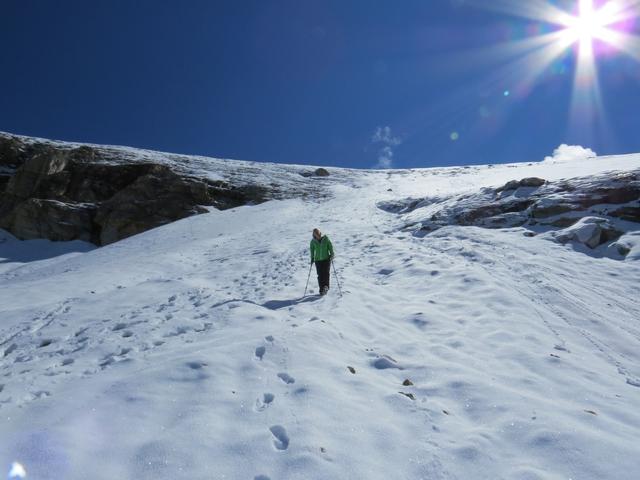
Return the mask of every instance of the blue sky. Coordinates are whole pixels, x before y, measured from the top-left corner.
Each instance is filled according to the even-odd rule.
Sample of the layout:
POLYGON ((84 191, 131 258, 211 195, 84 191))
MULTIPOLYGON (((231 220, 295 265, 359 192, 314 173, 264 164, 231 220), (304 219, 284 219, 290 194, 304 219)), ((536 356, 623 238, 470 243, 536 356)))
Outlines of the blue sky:
MULTIPOLYGON (((590 128, 572 126, 570 115, 577 50, 570 47, 527 85, 525 53, 509 51, 509 45, 558 29, 542 21, 475 6, 493 0, 228 0, 153 1, 103 0, 2 0, 0 75, 0 130, 57 139, 134 146, 173 152, 262 161, 371 168, 376 166, 417 167, 540 160, 562 143, 579 144, 603 154, 640 152, 640 64, 633 57, 611 49, 597 58, 602 107, 593 109, 590 128)), ((638 21, 628 20, 625 29, 638 34, 638 21)), ((571 10, 576 2, 557 1, 552 3, 571 10)), ((496 6, 509 0, 495 0, 496 6)))

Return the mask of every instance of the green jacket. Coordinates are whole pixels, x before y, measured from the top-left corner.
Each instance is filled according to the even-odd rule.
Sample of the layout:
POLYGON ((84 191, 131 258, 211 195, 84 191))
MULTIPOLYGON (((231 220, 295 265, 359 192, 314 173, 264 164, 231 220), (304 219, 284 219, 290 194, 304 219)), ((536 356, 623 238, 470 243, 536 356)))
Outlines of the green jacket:
POLYGON ((311 262, 321 261, 329 259, 331 257, 333 257, 334 253, 332 244, 329 238, 325 235, 319 241, 314 238, 311 240, 310 247, 311 262))

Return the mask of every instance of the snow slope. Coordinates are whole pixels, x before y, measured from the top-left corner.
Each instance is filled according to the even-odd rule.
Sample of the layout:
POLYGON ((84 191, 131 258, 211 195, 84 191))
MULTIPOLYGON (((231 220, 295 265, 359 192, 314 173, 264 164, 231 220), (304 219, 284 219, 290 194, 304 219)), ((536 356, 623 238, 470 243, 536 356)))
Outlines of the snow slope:
POLYGON ((61 256, 26 256, 8 235, 0 246, 0 257, 14 259, 0 265, 0 470, 19 461, 33 479, 538 479, 636 479, 640 470, 640 343, 639 262, 592 257, 539 237, 525 238, 521 229, 489 230, 473 227, 445 227, 421 239, 401 230, 404 220, 377 207, 377 203, 410 196, 451 195, 530 176, 556 179, 640 168, 640 155, 592 159, 576 163, 550 163, 384 172, 339 171, 341 182, 330 185, 332 197, 325 200, 281 200, 188 218, 97 250, 74 245, 61 256), (329 297, 302 296, 307 278, 309 233, 315 225, 331 236, 338 255, 335 263, 344 295, 339 297, 335 276, 329 297))

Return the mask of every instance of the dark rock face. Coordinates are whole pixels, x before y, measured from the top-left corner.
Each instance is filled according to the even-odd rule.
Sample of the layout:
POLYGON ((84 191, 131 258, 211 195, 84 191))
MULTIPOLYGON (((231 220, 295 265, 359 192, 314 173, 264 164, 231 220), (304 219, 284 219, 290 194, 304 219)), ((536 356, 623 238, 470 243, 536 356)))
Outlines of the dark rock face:
POLYGON ((205 206, 226 209, 250 203, 259 203, 268 199, 269 190, 259 185, 233 185, 220 180, 213 181, 176 172, 166 165, 107 157, 104 151, 90 146, 80 146, 73 148, 61 148, 46 142, 26 141, 21 137, 0 134, 0 227, 23 239, 44 238, 56 241, 65 241, 78 239, 104 245, 194 214, 206 212, 205 206))
POLYGON ((199 205, 212 205, 214 201, 208 190, 207 185, 202 182, 182 178, 165 168, 157 168, 152 171, 141 176, 101 204, 95 217, 95 223, 101 226, 99 244, 105 244, 112 243, 118 240, 196 213, 207 212, 199 205))
POLYGON ((79 239, 84 241, 97 243, 97 239, 93 237, 93 232, 85 226, 92 226, 92 220, 95 213, 95 207, 91 205, 75 205, 53 200, 46 200, 34 198, 30 198, 18 203, 9 215, 3 218, 12 229, 8 231, 19 233, 21 237, 26 239, 45 238, 56 241, 62 241, 79 239))
POLYGON ((559 215, 570 212, 575 209, 578 209, 574 205, 567 203, 556 203, 536 202, 531 210, 531 217, 538 219, 543 219, 559 215))
POLYGON ((628 221, 636 222, 640 223, 640 205, 633 206, 628 206, 622 207, 609 213, 609 215, 615 217, 628 221))
POLYGON ((543 186, 546 182, 546 180, 540 178, 534 177, 528 177, 530 178, 525 178, 519 181, 517 180, 513 180, 509 182, 502 187, 496 189, 496 192, 515 190, 521 187, 530 187, 535 188, 543 186))
POLYGON ((330 176, 330 172, 326 169, 321 167, 313 171, 305 171, 300 174, 304 177, 326 177, 330 176))

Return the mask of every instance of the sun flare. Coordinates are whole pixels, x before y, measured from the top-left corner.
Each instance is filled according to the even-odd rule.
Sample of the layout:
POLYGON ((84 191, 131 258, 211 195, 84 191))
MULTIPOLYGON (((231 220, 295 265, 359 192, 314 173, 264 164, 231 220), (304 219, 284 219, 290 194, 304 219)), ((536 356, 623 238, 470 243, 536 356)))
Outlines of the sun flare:
POLYGON ((556 2, 548 0, 493 0, 490 5, 484 0, 467 0, 476 6, 531 20, 548 27, 541 29, 543 33, 506 43, 501 46, 503 52, 520 52, 520 57, 510 61, 517 73, 510 80, 516 90, 529 92, 538 79, 554 68, 572 49, 575 53, 574 79, 569 116, 569 127, 571 131, 592 134, 596 124, 606 124, 598 75, 598 59, 624 53, 640 63, 640 38, 637 31, 637 25, 640 18, 640 0, 576 0, 571 11, 561 9, 556 2))
POLYGON ((583 44, 587 42, 591 42, 596 38, 602 37, 603 30, 607 23, 606 15, 602 12, 594 9, 593 0, 582 0, 580 3, 580 11, 578 16, 569 18, 565 22, 567 28, 563 33, 571 43, 576 42, 583 44))
POLYGON ((594 41, 599 40, 610 44, 620 49, 624 49, 624 43, 630 39, 624 36, 616 35, 617 31, 613 25, 626 19, 632 13, 619 2, 611 1, 596 9, 593 0, 579 0, 578 14, 574 16, 564 12, 557 13, 555 23, 565 27, 562 33, 562 41, 568 45, 579 44, 582 49, 592 50, 594 41))

